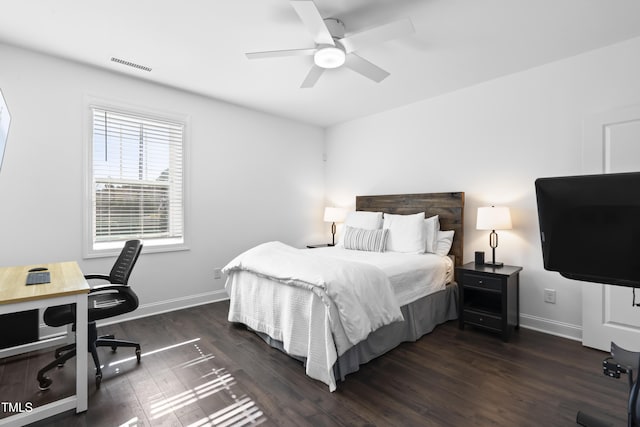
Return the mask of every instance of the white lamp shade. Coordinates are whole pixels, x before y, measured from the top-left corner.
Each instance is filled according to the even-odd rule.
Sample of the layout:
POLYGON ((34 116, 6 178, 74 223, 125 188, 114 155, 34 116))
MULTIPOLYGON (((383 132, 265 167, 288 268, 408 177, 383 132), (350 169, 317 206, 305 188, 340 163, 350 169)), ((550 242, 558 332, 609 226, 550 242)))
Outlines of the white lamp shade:
POLYGON ((346 210, 341 208, 331 207, 325 207, 324 216, 324 222, 344 222, 346 215, 346 210))
POLYGON ((508 207, 495 207, 479 207, 477 213, 477 221, 476 230, 504 230, 511 229, 512 225, 510 211, 508 207))

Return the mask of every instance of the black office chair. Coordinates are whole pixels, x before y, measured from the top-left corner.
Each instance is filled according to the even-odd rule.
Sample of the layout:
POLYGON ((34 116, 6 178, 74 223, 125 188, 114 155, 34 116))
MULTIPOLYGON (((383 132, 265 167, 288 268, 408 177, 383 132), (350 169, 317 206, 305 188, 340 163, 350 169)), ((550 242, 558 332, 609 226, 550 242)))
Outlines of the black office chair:
MULTIPOLYGON (((88 350, 92 355, 96 370, 96 387, 99 388, 102 378, 102 372, 96 347, 110 346, 114 353, 118 347, 135 347, 135 352, 138 363, 141 359, 141 348, 139 343, 115 339, 114 335, 97 336, 96 321, 130 312, 136 309, 139 304, 138 297, 128 285, 128 279, 137 260, 143 245, 140 240, 131 240, 126 242, 109 275, 85 275, 85 280, 96 279, 106 280, 110 284, 92 287, 89 292, 88 299, 88 350)), ((57 327, 72 324, 75 332, 76 308, 75 304, 48 307, 44 313, 44 320, 47 325, 57 327)), ((37 378, 40 390, 46 390, 51 386, 52 380, 44 374, 55 366, 62 367, 66 361, 76 355, 76 344, 73 343, 55 350, 55 360, 50 363, 38 372, 37 378)))
MULTIPOLYGON (((627 427, 640 427, 640 402, 638 398, 640 394, 640 379, 638 373, 640 365, 640 352, 629 351, 611 342, 611 356, 603 359, 603 371, 604 375, 614 378, 620 378, 622 374, 628 374, 629 394, 627 409, 627 427), (636 375, 632 374, 635 369, 636 375)), ((577 424, 587 427, 613 427, 613 424, 604 421, 592 415, 579 411, 576 418, 577 424)))

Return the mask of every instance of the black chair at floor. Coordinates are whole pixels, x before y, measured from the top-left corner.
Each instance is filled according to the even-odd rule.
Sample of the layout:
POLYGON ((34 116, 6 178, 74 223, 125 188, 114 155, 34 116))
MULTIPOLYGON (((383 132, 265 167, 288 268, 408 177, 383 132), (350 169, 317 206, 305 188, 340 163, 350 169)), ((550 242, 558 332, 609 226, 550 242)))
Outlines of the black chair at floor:
MULTIPOLYGON (((614 378, 619 379, 623 373, 628 375, 629 395, 627 407, 627 427, 640 427, 640 401, 638 398, 640 394, 640 379, 638 373, 640 365, 640 352, 630 351, 623 348, 611 341, 611 356, 603 360, 603 371, 604 375, 614 378), (636 375, 632 374, 635 369, 636 375)), ((586 413, 578 411, 576 420, 577 424, 586 427, 612 427, 615 425, 586 413)))
MULTIPOLYGON (((93 287, 89 290, 88 301, 88 350, 92 355, 96 369, 95 386, 99 389, 102 378, 102 372, 96 347, 110 347, 114 353, 118 347, 135 347, 135 352, 138 363, 141 359, 141 348, 139 343, 115 339, 114 335, 98 336, 97 332, 96 321, 134 311, 139 305, 138 297, 128 285, 128 279, 137 260, 143 245, 140 240, 131 240, 126 242, 109 275, 85 275, 85 280, 98 279, 107 281, 110 283, 93 287)), ((67 304, 47 308, 44 313, 44 321, 48 326, 57 327, 72 324, 75 332, 76 304, 67 304)), ((40 390, 46 390, 51 386, 52 380, 44 374, 55 367, 62 367, 66 361, 76 355, 76 344, 73 343, 55 350, 55 360, 50 363, 38 372, 37 378, 40 390)))

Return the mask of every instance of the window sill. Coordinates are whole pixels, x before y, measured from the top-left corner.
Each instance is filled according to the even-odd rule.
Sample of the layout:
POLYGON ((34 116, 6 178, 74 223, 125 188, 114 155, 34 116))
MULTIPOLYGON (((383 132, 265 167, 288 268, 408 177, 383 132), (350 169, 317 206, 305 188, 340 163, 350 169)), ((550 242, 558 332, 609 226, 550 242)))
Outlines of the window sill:
MULTIPOLYGON (((190 249, 182 239, 160 239, 156 240, 152 239, 147 240, 141 239, 143 243, 143 253, 160 253, 167 252, 186 251, 190 249)), ((119 256, 124 242, 120 241, 118 242, 107 242, 95 243, 92 248, 85 251, 83 259, 119 256)))

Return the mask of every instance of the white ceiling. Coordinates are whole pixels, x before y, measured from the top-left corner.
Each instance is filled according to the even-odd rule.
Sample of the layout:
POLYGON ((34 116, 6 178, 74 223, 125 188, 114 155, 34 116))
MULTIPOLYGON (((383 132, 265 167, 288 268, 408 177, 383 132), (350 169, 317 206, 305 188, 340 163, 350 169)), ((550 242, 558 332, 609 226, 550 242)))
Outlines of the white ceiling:
POLYGON ((397 107, 635 37, 640 36, 640 0, 315 0, 323 17, 336 17, 344 22, 347 34, 406 17, 413 21, 415 34, 358 51, 359 55, 391 73, 383 82, 375 83, 346 68, 326 71, 313 89, 299 88, 312 63, 312 56, 247 60, 244 52, 315 47, 311 37, 287 0, 54 0, 0 0, 0 41, 138 77, 323 127, 397 107), (151 67, 151 72, 133 69, 110 61, 113 56, 151 67))

